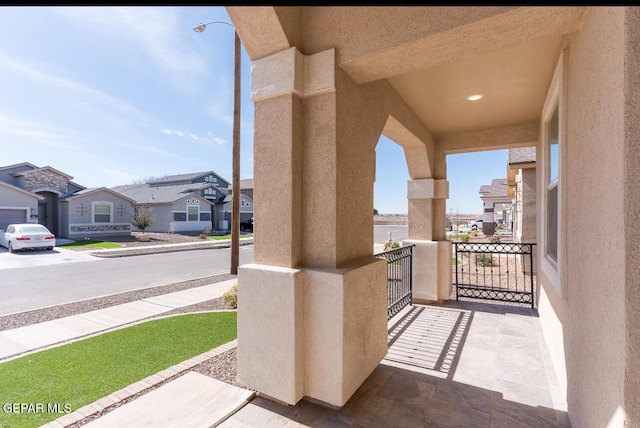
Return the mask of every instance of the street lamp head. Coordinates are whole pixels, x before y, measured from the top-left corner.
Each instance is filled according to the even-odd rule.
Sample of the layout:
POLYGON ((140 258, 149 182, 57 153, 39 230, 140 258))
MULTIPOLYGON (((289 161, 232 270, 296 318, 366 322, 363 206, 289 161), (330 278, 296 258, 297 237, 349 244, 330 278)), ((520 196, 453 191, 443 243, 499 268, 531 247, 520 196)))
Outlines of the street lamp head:
POLYGON ((207 25, 217 23, 224 24, 230 26, 230 27, 235 28, 233 25, 225 21, 221 21, 215 20, 216 21, 211 21, 204 23, 202 23, 193 27, 193 30, 199 33, 203 32, 206 29, 207 25))
POLYGON ((206 29, 206 25, 204 24, 200 24, 193 27, 193 30, 199 33, 203 32, 206 29))

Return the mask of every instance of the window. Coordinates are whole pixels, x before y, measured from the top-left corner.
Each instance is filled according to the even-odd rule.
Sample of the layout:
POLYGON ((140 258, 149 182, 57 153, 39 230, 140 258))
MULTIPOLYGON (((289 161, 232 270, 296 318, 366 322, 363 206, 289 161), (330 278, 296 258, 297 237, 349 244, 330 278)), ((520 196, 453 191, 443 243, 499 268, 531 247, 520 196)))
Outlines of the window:
POLYGON ((539 263, 542 281, 547 282, 562 296, 565 292, 561 279, 563 267, 563 175, 564 167, 563 154, 566 135, 566 94, 567 55, 564 49, 558 60, 542 111, 540 137, 541 172, 538 176, 541 199, 538 224, 541 257, 539 263))
POLYGON ((204 179, 205 182, 209 182, 209 177, 207 176, 205 176, 204 179))
POLYGON ((184 212, 175 212, 174 211, 173 216, 174 221, 179 222, 186 221, 186 213, 184 212))
POLYGON ((92 202, 93 214, 93 223, 112 223, 112 203, 108 202, 92 202))
POLYGON ((197 206, 188 206, 187 209, 187 221, 198 221, 199 217, 199 210, 197 206))
POLYGON ((215 182, 214 176, 212 175, 209 176, 209 181, 211 182, 215 182))
POLYGON ((204 212, 200 213, 200 221, 211 221, 211 213, 209 212, 204 212))
POLYGON ((556 103, 552 116, 547 125, 548 172, 546 192, 547 192, 546 220, 546 253, 555 261, 557 261, 558 245, 558 192, 559 170, 559 152, 558 148, 559 136, 559 108, 558 103, 556 103))

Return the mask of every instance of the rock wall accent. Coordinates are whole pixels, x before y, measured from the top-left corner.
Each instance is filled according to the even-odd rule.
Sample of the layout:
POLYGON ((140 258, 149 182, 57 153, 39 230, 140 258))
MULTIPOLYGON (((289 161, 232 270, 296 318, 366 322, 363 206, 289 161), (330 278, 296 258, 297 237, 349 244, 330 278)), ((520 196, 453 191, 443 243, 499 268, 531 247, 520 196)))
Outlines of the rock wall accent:
POLYGON ((76 233, 99 232, 108 232, 127 231, 131 230, 131 224, 114 224, 108 225, 70 225, 70 233, 76 233))
POLYGON ((47 170, 34 170, 24 174, 24 189, 30 191, 55 191, 62 195, 66 195, 68 192, 68 178, 53 171, 47 170))

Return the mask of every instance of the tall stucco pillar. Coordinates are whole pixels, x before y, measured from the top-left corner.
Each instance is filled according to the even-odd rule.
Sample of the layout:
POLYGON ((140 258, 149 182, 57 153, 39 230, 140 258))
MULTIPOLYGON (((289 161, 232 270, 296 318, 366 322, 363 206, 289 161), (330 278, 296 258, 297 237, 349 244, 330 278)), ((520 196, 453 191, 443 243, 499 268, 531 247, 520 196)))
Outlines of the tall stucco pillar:
POLYGON ((437 179, 430 178, 409 180, 407 187, 409 219, 409 238, 404 243, 415 245, 413 255, 413 301, 419 303, 449 299, 451 292, 451 265, 452 251, 451 242, 445 239, 445 203, 448 196, 448 182, 444 179, 437 179))
POLYGON ((371 256, 373 189, 375 170, 375 142, 385 118, 369 114, 358 93, 360 88, 336 68, 334 49, 305 57, 294 47, 254 62, 252 66, 252 97, 255 104, 254 160, 255 206, 254 263, 240 266, 238 276, 239 297, 238 316, 238 377, 241 382, 263 395, 293 405, 305 396, 336 406, 342 406, 375 368, 387 351, 386 286, 386 262, 371 256))

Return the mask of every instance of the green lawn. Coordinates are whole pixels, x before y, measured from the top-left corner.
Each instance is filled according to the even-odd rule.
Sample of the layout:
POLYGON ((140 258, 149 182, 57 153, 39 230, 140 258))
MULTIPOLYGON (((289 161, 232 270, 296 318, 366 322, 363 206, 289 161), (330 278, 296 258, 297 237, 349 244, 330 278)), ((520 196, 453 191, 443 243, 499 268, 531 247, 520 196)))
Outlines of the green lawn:
POLYGON ((0 396, 2 401, 0 411, 0 427, 37 427, 65 414, 64 409, 72 411, 162 370, 237 338, 236 312, 213 312, 182 315, 154 320, 29 355, 0 364, 0 396), (27 408, 21 413, 12 411, 11 403, 28 403, 33 405, 32 412, 27 408), (62 410, 58 413, 48 407, 57 406, 62 410))
MULTIPOLYGON (((207 237, 208 239, 219 240, 230 240, 231 238, 231 234, 228 234, 224 235, 208 235, 207 237)), ((249 234, 240 234, 240 238, 247 237, 251 237, 251 235, 249 234)))
POLYGON ((71 243, 59 245, 57 246, 62 247, 66 247, 71 248, 78 247, 76 248, 84 247, 88 247, 111 248, 117 248, 123 245, 107 241, 94 240, 88 239, 84 239, 82 240, 77 240, 71 243))

